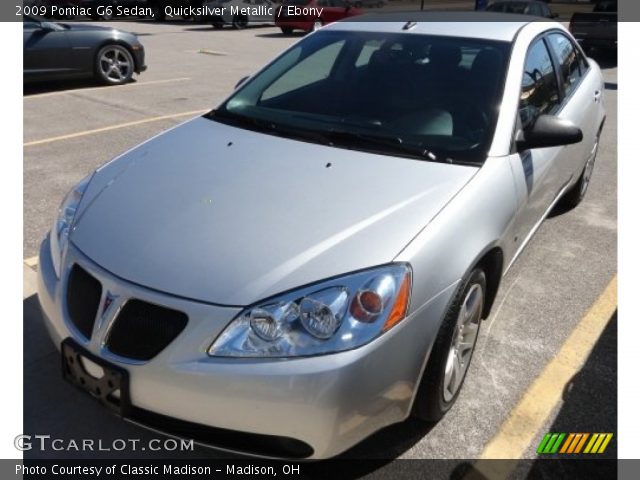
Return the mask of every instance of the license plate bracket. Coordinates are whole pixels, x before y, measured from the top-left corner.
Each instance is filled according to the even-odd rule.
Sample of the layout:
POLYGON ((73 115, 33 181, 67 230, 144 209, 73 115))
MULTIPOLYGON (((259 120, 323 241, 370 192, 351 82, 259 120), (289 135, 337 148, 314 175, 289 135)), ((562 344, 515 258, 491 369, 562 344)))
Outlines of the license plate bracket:
POLYGON ((131 409, 129 386, 129 376, 128 371, 118 366, 114 365, 91 353, 68 337, 61 343, 62 374, 64 379, 80 389, 88 393, 113 412, 123 417, 128 416, 131 409), (83 363, 83 358, 99 366, 104 374, 98 379, 87 371, 83 363))

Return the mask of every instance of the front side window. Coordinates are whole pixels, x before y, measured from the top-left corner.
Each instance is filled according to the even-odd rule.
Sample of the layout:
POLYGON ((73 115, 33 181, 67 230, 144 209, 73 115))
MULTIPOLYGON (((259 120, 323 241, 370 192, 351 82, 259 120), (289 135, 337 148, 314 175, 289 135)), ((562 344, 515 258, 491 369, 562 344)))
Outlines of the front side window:
POLYGON ((570 40, 564 35, 560 33, 554 33, 548 36, 550 44, 558 60, 560 68, 561 79, 563 83, 562 87, 566 96, 570 96, 579 83, 581 77, 581 73, 579 53, 570 40))
POLYGON ((393 33, 329 31, 317 32, 291 48, 241 88, 212 115, 212 119, 270 133, 338 146, 435 161, 481 164, 493 138, 510 50, 510 43, 485 40, 393 33))
POLYGON ((559 90, 551 57, 543 39, 538 39, 532 46, 527 55, 523 76, 520 103, 520 116, 523 128, 528 129, 540 115, 554 113, 559 105, 559 90))

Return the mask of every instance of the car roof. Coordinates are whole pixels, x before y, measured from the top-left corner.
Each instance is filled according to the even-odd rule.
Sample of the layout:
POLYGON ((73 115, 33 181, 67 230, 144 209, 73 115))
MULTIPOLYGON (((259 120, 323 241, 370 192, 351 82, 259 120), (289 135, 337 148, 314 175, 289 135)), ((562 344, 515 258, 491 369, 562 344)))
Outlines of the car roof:
POLYGON ((389 33, 400 33, 405 32, 441 36, 472 38, 512 42, 522 28, 533 22, 541 22, 541 18, 527 15, 486 12, 451 12, 403 11, 405 12, 371 13, 355 16, 329 25, 322 29, 333 30, 366 31, 373 31, 389 33), (464 23, 464 28, 457 28, 453 29, 451 23, 464 23), (415 21, 415 25, 406 26, 415 21))

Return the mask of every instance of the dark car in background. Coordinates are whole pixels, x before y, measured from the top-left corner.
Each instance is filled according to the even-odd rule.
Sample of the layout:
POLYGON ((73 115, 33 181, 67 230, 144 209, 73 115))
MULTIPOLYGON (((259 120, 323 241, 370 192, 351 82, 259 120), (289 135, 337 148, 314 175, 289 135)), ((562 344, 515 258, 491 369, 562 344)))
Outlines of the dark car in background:
POLYGON ((617 14, 618 4, 617 0, 603 0, 597 2, 592 12, 580 13, 574 13, 570 21, 570 25, 569 29, 576 39, 581 45, 585 51, 595 48, 602 48, 612 50, 617 49, 617 28, 618 16, 617 14))
POLYGON ((38 18, 25 16, 23 23, 23 76, 24 82, 59 79, 93 77, 102 83, 116 85, 130 81, 134 73, 138 74, 145 70, 144 48, 135 34, 111 28, 82 24, 70 24, 51 22, 38 18))
POLYGON ((289 34, 296 30, 302 30, 308 32, 314 31, 327 24, 363 13, 361 10, 353 6, 350 2, 343 0, 284 0, 282 5, 276 9, 275 16, 275 23, 281 30, 284 34, 289 34))
POLYGON ((552 12, 547 4, 541 1, 506 0, 504 1, 498 1, 491 4, 486 8, 486 11, 493 12, 530 15, 547 18, 556 18, 558 15, 552 12))

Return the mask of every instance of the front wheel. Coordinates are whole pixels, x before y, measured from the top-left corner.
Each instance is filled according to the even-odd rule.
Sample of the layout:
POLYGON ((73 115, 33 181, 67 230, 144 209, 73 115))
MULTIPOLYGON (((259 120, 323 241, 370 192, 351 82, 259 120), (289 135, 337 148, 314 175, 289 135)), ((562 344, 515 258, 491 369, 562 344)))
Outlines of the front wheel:
POLYGON ((293 30, 293 28, 289 27, 281 27, 281 30, 283 34, 288 35, 292 34, 293 30))
POLYGON ((413 415, 425 421, 434 422, 440 420, 450 409, 457 399, 469 367, 476 343, 483 312, 486 292, 486 276, 482 270, 476 268, 462 282, 446 314, 436 339, 414 403, 413 415))
POLYGON ((100 49, 96 57, 96 65, 95 67, 96 75, 101 82, 112 85, 116 85, 125 83, 131 80, 134 70, 134 61, 130 52, 123 45, 106 45, 100 49))

